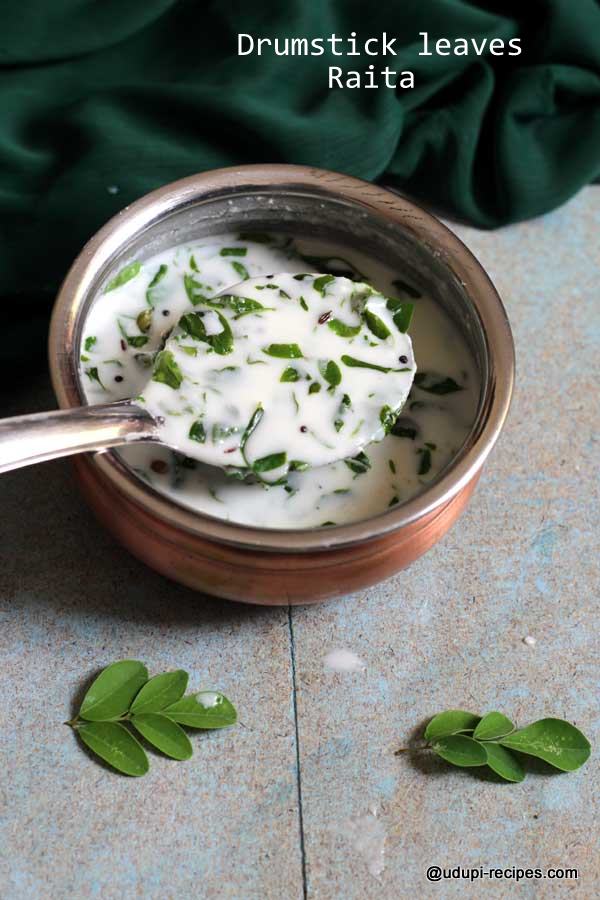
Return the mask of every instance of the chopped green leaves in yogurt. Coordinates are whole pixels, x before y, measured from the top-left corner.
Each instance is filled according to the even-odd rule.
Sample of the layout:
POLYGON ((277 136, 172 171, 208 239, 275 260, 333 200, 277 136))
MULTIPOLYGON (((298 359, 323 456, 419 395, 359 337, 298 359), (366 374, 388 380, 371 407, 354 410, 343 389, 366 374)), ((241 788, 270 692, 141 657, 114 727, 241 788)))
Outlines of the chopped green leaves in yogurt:
MULTIPOLYGON (((183 315, 156 359, 151 384, 144 391, 145 405, 158 421, 162 441, 180 452, 215 466, 244 468, 272 485, 289 472, 289 460, 300 460, 314 468, 337 460, 354 459, 366 444, 381 440, 389 432, 410 391, 416 368, 409 337, 396 327, 385 297, 366 285, 342 277, 310 275, 300 283, 292 274, 279 274, 276 280, 253 278, 212 297, 197 298, 194 310, 183 315), (361 345, 361 361, 347 356, 348 339, 320 326, 347 310, 357 315, 359 331, 377 339, 361 345), (266 366, 249 368, 248 360, 263 355, 266 366), (228 366, 215 367, 214 355, 228 356, 228 366), (268 318, 261 299, 269 293, 268 318), (359 373, 348 370, 359 367, 368 370, 359 373), (297 301, 303 296, 307 312, 297 301), (401 357, 405 365, 395 365, 401 357)), ((228 256, 233 248, 225 247, 220 254, 228 256)))

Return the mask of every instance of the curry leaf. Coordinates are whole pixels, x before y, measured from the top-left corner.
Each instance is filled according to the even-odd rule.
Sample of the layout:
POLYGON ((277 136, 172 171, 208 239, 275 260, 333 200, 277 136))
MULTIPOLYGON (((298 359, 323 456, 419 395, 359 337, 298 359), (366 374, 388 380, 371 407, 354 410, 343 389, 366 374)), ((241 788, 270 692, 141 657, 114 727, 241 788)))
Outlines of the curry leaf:
POLYGON ((114 277, 109 281, 104 290, 104 293, 109 292, 121 286, 131 280, 138 275, 141 269, 141 262, 135 261, 125 267, 114 277))
POLYGON ((566 772, 575 770, 585 763, 589 757, 591 750, 589 741, 576 727, 563 720, 552 718, 545 718, 499 739, 499 743, 504 746, 541 759, 558 769, 566 772))
POLYGON ((524 780, 525 776, 525 771, 519 760, 511 753, 501 745, 494 743, 486 743, 481 745, 485 748, 487 759, 487 764, 494 772, 507 781, 516 782, 520 782, 524 780))
POLYGON ((263 352, 268 355, 278 358, 287 358, 291 359, 298 358, 303 358, 303 354, 298 344, 293 343, 287 344, 278 344, 273 343, 268 346, 269 347, 263 348, 263 352))
POLYGON ((487 761, 487 754, 483 745, 463 734, 455 734, 436 739, 432 745, 434 752, 445 760, 459 767, 472 767, 485 765, 487 761))
POLYGON ((203 691, 191 696, 185 697, 163 711, 163 714, 179 724, 194 728, 205 729, 212 729, 225 727, 234 724, 238 718, 234 707, 226 697, 221 693, 209 691, 203 691))
POLYGON ((472 713, 461 710, 448 710, 437 715, 429 722, 424 734, 425 740, 432 741, 438 738, 454 735, 463 732, 469 732, 473 731, 480 721, 480 716, 472 713))
POLYGON ((165 350, 159 352, 155 360, 153 376, 152 380, 163 383, 176 390, 179 388, 183 380, 183 375, 171 351, 165 350))
POLYGON ((473 733, 473 737, 478 740, 494 740, 510 733, 514 731, 515 727, 511 720, 499 712, 493 711, 486 714, 481 720, 473 733))
POLYGON ((370 309, 365 309, 363 315, 368 328, 375 336, 383 340, 390 336, 391 333, 386 324, 374 313, 370 309))
POLYGON ((135 698, 130 708, 130 712, 135 714, 156 712, 177 701, 184 695, 188 682, 188 674, 183 669, 157 675, 146 682, 135 698))
POLYGON ((101 672, 89 688, 84 698, 79 711, 79 716, 89 721, 96 721, 117 718, 128 710, 135 696, 148 679, 148 673, 146 668, 141 662, 133 660, 123 660, 110 665, 101 672))
POLYGON ((362 326, 360 324, 356 326, 349 325, 338 319, 332 319, 327 322, 328 327, 336 334, 341 337, 348 338, 354 337, 359 334, 362 326))
POLYGON ((185 760, 190 758, 194 752, 188 736, 179 725, 166 716, 155 712, 132 715, 131 724, 147 741, 166 755, 177 760, 185 760))
POLYGON ((82 725, 76 729, 81 740, 98 756, 121 773, 132 776, 141 776, 147 773, 149 768, 149 762, 144 750, 134 736, 121 724, 115 722, 97 721, 82 725))

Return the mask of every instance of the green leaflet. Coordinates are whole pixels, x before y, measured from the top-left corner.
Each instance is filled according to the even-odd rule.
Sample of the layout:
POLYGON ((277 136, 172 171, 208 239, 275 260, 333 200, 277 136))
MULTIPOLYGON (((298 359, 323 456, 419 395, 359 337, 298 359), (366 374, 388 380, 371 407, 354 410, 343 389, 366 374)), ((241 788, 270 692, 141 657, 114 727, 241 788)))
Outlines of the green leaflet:
POLYGON ((250 276, 247 269, 243 264, 236 261, 233 261, 231 264, 234 269, 241 280, 249 280, 250 276))
POLYGON ((415 375, 414 384, 423 391, 437 395, 445 395, 463 390, 463 387, 450 377, 441 377, 425 372, 420 372, 415 375))
POLYGON ((250 467, 252 466, 245 457, 245 448, 248 440, 259 424, 264 414, 263 406, 258 406, 251 417, 242 436, 240 443, 240 450, 246 464, 250 467))
POLYGON ((387 405, 380 410, 380 421, 384 428, 386 434, 391 432, 395 424, 398 414, 397 412, 387 405))
POLYGON ((391 429, 390 433, 397 437, 406 438, 413 440, 416 438, 418 431, 417 425, 413 425, 412 420, 401 417, 398 417, 391 429))
POLYGON ((154 307, 160 298, 160 293, 156 289, 158 285, 164 278, 168 270, 168 266, 165 264, 161 264, 150 282, 146 291, 146 302, 150 307, 154 307))
POLYGON ((155 712, 159 711, 177 701, 184 695, 188 682, 188 673, 182 670, 173 671, 157 675, 146 682, 135 698, 130 708, 131 713, 137 714, 155 712))
POLYGON ((493 740, 506 735, 513 731, 515 727, 511 720, 499 712, 493 711, 486 714, 481 720, 475 729, 473 737, 478 740, 493 740))
POLYGON ((436 715, 429 723, 425 731, 424 736, 425 740, 429 742, 441 737, 445 737, 457 734, 463 732, 473 731, 480 721, 481 717, 475 714, 461 710, 449 710, 436 715))
POLYGON ((97 336, 89 336, 85 338, 84 347, 86 352, 90 352, 92 348, 97 342, 97 336))
POLYGON ((300 375, 296 369, 292 367, 287 367, 283 372, 280 378, 280 382, 296 382, 300 379, 300 375))
POLYGON ((196 420, 191 426, 188 434, 189 438, 199 443, 205 443, 206 437, 206 433, 204 425, 201 420, 196 420))
POLYGON ((427 447, 423 447, 418 452, 420 455, 420 462, 418 470, 418 475, 421 476, 426 475, 430 471, 432 462, 431 457, 431 450, 427 447))
POLYGON ((136 335, 129 335, 127 332, 120 319, 118 319, 117 322, 120 333, 126 341, 128 345, 137 348, 143 347, 149 340, 148 336, 144 334, 136 335))
POLYGON ((321 275, 316 278, 313 283, 313 287, 316 291, 322 295, 326 294, 325 293, 326 286, 334 280, 336 276, 329 274, 324 274, 326 275, 321 275))
POLYGON ((183 380, 183 375, 171 351, 163 350, 158 353, 154 365, 153 380, 167 385, 176 391, 179 388, 183 380))
POLYGON ((485 749, 487 757, 487 765, 497 774, 504 779, 508 781, 517 783, 523 781, 525 777, 525 772, 520 762, 515 756, 502 746, 495 743, 486 743, 482 745, 485 749))
POLYGON ((268 355, 278 358, 286 358, 290 359, 303 358, 302 352, 298 344, 292 343, 288 344, 271 344, 267 347, 263 348, 263 352, 268 355))
POLYGON ((591 749, 589 742, 579 729, 565 721, 554 718, 545 718, 499 739, 501 745, 541 759, 562 771, 574 771, 586 762, 590 755, 591 749))
POLYGON ((233 351, 233 335, 228 321, 218 310, 214 310, 222 326, 222 331, 217 334, 207 334, 205 326, 203 321, 204 313, 200 312, 194 312, 186 314, 180 318, 178 325, 182 329, 184 333, 199 341, 209 344, 216 353, 220 355, 225 355, 233 351))
POLYGON ((410 371, 409 367, 400 368, 398 369, 376 365, 344 354, 341 359, 344 364, 349 367, 354 367, 371 369, 385 373, 410 371))
POLYGON ((347 325, 347 324, 338 319, 332 319, 327 322, 328 327, 336 334, 341 337, 348 338, 354 337, 359 334, 362 326, 360 324, 356 326, 347 325))
POLYGON ((180 724, 189 727, 203 729, 212 729, 225 727, 234 724, 237 719, 237 713, 228 699, 218 692, 204 691, 191 696, 185 697, 165 710, 163 714, 180 724))
POLYGON ((193 749, 189 739, 181 727, 175 722, 166 716, 159 713, 151 712, 133 715, 131 723, 136 730, 152 745, 168 756, 176 760, 186 760, 192 757, 193 749))
POLYGON ((393 320, 395 325, 402 334, 408 331, 414 310, 414 304, 393 298, 388 298, 386 304, 387 309, 391 311, 393 320))
POLYGON ((243 257, 247 255, 247 248, 243 247, 225 247, 220 250, 220 255, 224 257, 243 257))
POLYGON ((318 365, 319 371, 324 379, 329 385, 329 390, 332 391, 340 384, 342 377, 339 366, 333 361, 319 360, 318 365))
POLYGON ((227 307, 235 313, 235 318, 238 319, 245 315, 267 311, 273 311, 273 308, 266 307, 257 301, 249 298, 240 297, 236 295, 223 295, 210 304, 216 306, 227 307))
POLYGON ((103 293, 107 293, 123 285, 138 275, 141 269, 141 262, 137 261, 134 261, 122 269, 115 277, 110 280, 104 289, 103 293))
POLYGON ((286 452, 277 452, 256 460, 252 464, 253 471, 257 473, 264 473, 279 468, 285 464, 287 459, 287 455, 286 452))
POLYGON ((92 382, 96 381, 104 391, 106 389, 101 380, 99 376, 98 369, 97 367, 91 367, 84 370, 86 375, 92 382))
POLYGON ((364 308, 363 315, 368 329, 377 337, 382 340, 384 340, 391 335, 391 333, 386 324, 376 315, 371 310, 364 308))
POLYGON ((363 474, 371 468, 371 463, 369 457, 362 450, 358 455, 352 458, 343 460, 347 467, 357 475, 363 474))
POLYGON ((127 711, 135 696, 148 679, 148 673, 146 668, 141 662, 133 660, 123 660, 110 665, 101 672, 89 688, 83 700, 79 713, 81 717, 89 721, 98 721, 118 717, 127 711))
POLYGON ((440 737, 432 744, 432 748, 438 756, 458 767, 473 767, 485 765, 487 761, 487 754, 485 748, 475 740, 463 734, 455 734, 445 737, 440 737))
POLYGON ((199 282, 192 276, 186 273, 184 276, 184 286, 189 300, 194 306, 204 302, 210 302, 205 292, 208 290, 210 293, 210 287, 199 282))
POLYGON ((104 721, 99 721, 82 725, 77 728, 77 733, 83 742, 98 756, 118 771, 129 776, 141 776, 147 773, 149 769, 149 763, 145 752, 137 740, 122 724, 104 721))

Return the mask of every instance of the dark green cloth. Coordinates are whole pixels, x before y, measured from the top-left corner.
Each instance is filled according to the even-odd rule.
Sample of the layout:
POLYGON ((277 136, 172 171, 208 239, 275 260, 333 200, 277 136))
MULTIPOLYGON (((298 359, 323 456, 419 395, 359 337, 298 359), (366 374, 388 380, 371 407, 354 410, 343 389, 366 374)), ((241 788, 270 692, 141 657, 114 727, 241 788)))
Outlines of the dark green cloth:
MULTIPOLYGON (((0 5, 0 255, 0 292, 11 315, 42 337, 52 293, 84 241, 124 204, 171 180, 213 167, 259 161, 311 164, 388 182, 444 211, 486 228, 540 214, 559 204, 600 173, 600 7, 597 0, 273 0, 200 2, 195 0, 10 0, 0 5), (263 37, 348 35, 354 29, 362 40, 385 32, 398 38, 401 53, 394 58, 236 56, 237 32, 263 37), (436 37, 521 37, 524 53, 513 57, 420 57, 420 30, 436 37), (416 71, 416 87, 413 91, 327 89, 328 65, 363 68, 371 63, 416 71)), ((24 345, 4 340, 1 353, 21 357, 24 345)))

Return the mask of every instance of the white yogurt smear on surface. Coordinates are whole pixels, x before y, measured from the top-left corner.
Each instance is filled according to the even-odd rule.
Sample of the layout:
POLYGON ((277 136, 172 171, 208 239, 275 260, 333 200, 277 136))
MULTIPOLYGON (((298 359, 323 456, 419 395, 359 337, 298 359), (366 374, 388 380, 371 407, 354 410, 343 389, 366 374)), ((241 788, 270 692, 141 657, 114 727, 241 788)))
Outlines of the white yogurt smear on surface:
POLYGON ((362 659, 351 650, 341 648, 330 651, 324 658, 324 668, 327 670, 340 673, 365 671, 366 666, 362 659))
POLYGON ((326 270, 339 274, 349 274, 350 264, 356 268, 356 280, 365 281, 386 296, 414 303, 414 313, 408 330, 418 370, 407 401, 392 431, 378 443, 370 444, 353 459, 290 473, 284 483, 274 486, 237 480, 224 472, 157 445, 140 443, 120 449, 121 458, 142 478, 180 504, 224 520, 266 528, 306 528, 362 521, 418 494, 444 469, 460 449, 474 421, 480 389, 476 366, 456 326, 433 300, 425 296, 414 298, 396 281, 397 272, 356 253, 348 263, 334 247, 260 236, 213 236, 162 252, 140 264, 132 264, 121 283, 96 296, 84 327, 81 355, 82 382, 89 403, 104 403, 138 396, 150 378, 155 355, 164 343, 164 336, 190 308, 191 279, 213 296, 246 278, 287 273, 296 274, 326 270))

